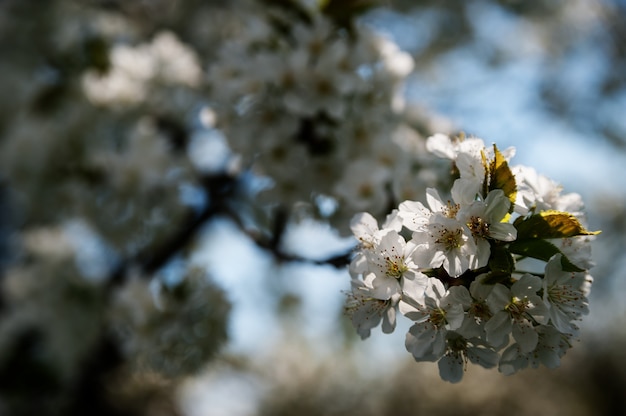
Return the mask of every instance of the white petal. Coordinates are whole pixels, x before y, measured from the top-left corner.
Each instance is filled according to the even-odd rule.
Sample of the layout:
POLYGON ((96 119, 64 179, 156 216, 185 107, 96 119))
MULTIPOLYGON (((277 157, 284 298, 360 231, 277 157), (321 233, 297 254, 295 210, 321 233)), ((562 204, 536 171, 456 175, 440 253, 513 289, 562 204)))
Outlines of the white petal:
POLYGON ((497 240, 504 241, 512 241, 516 240, 517 236, 517 230, 513 224, 507 223, 498 222, 496 223, 491 223, 489 226, 489 236, 497 240))
POLYGON ((446 307, 445 303, 450 305, 457 304, 463 305, 464 308, 469 308, 472 302, 472 298, 469 291, 463 286, 454 286, 449 288, 448 294, 442 302, 442 306, 446 307))
POLYGON ((358 252, 352 260, 349 266, 349 271, 352 277, 354 277, 357 275, 367 273, 369 271, 367 258, 363 252, 358 252))
POLYGON ((402 219, 402 224, 408 229, 412 231, 419 231, 423 230, 429 219, 432 214, 421 202, 413 201, 404 201, 399 206, 398 216, 402 219))
POLYGON ((532 352, 536 348, 538 340, 538 334, 534 329, 532 323, 526 320, 522 320, 513 325, 512 332, 514 338, 519 345, 522 352, 527 353, 532 352))
POLYGON ((485 275, 478 276, 475 281, 470 284, 470 293, 473 298, 477 300, 485 300, 489 295, 493 289, 494 285, 487 285, 482 283, 483 278, 487 276, 487 274, 483 274, 485 275))
POLYGON ((521 299, 534 295, 542 288, 542 280, 540 277, 528 274, 524 274, 511 288, 511 293, 521 299))
POLYGON ((410 327, 405 339, 405 347, 413 356, 417 361, 434 361, 442 355, 443 351, 443 345, 441 345, 441 340, 442 334, 433 325, 428 322, 423 323, 417 323, 410 327))
POLYGON ((519 370, 528 367, 528 360, 526 356, 522 355, 519 347, 517 344, 513 344, 504 351, 500 360, 499 367, 499 371, 505 375, 509 375, 513 374, 519 370))
POLYGON ((499 358, 498 353, 494 350, 487 348, 479 348, 475 347, 473 348, 469 348, 467 352, 467 357, 473 364, 477 364, 485 368, 491 368, 495 367, 498 363, 499 358))
POLYGON ((438 192, 435 188, 427 188, 426 193, 426 199, 429 206, 432 212, 442 212, 446 205, 444 205, 440 196, 438 192))
POLYGON ((507 340, 509 335, 511 332, 511 320, 509 315, 505 310, 497 313, 485 324, 485 328, 487 335, 487 341, 495 347, 500 345, 507 340))
POLYGON ((385 312, 383 316, 382 327, 383 332, 387 334, 392 333, 396 326, 396 311, 394 307, 389 307, 385 312))
POLYGON ((401 292, 400 284, 396 278, 385 276, 377 276, 372 282, 373 287, 370 292, 371 296, 377 299, 386 300, 391 298, 392 296, 401 292))
POLYGON ((463 306, 460 304, 456 304, 446 311, 446 320, 448 324, 448 329, 453 330, 457 329, 461 326, 463 322, 464 316, 463 306))
POLYGON ((447 354, 439 360, 438 365, 440 375, 443 381, 447 381, 453 383, 457 383, 461 381, 464 374, 464 364, 462 356, 459 354, 447 354))
POLYGON ((439 157, 446 158, 452 160, 454 160, 456 156, 455 146, 449 136, 441 133, 436 133, 436 134, 427 138, 426 147, 428 151, 434 154, 439 157))
POLYGON ((370 247, 376 242, 379 231, 378 225, 376 219, 370 214, 366 212, 362 212, 354 215, 351 220, 350 227, 356 239, 365 247, 370 247))
POLYGON ((485 200, 485 203, 487 206, 485 213, 486 219, 490 222, 498 222, 504 218, 508 211, 510 207, 510 201, 501 189, 496 189, 489 192, 485 200))
POLYGON ((499 284, 494 285, 492 290, 488 297, 486 298, 486 302, 490 309, 493 314, 501 312, 511 300, 511 295, 510 291, 505 285, 499 284))
POLYGON ((463 205, 468 205, 475 201, 477 193, 479 195, 482 185, 482 181, 470 178, 460 178, 455 181, 451 190, 452 197, 456 203, 463 205))

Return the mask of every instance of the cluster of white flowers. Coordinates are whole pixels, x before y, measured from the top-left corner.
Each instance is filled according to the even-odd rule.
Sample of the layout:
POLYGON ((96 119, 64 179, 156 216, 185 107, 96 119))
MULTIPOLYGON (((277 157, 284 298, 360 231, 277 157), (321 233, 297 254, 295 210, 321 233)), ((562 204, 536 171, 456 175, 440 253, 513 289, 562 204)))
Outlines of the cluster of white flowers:
POLYGON ((202 78, 202 73, 197 57, 194 52, 180 42, 173 33, 165 31, 157 34, 151 43, 134 46, 119 44, 114 45, 110 53, 111 68, 104 74, 94 69, 84 72, 82 79, 83 88, 89 100, 96 104, 104 105, 127 104, 138 104, 146 100, 155 83, 170 85, 178 84, 190 87, 195 87, 199 85, 202 78))
POLYGON ((204 271, 197 268, 189 268, 181 281, 173 285, 168 285, 136 276, 116 291, 109 313, 109 324, 120 343, 123 351, 135 368, 157 371, 168 376, 177 376, 195 373, 217 353, 227 337, 227 317, 230 310, 230 303, 226 300, 224 292, 213 283, 204 271))
POLYGON ((366 210, 377 215, 383 214, 390 202, 415 197, 428 186, 434 186, 436 175, 431 175, 430 182, 425 174, 410 184, 402 180, 408 176, 416 177, 422 167, 420 157, 424 150, 425 138, 408 126, 404 115, 403 82, 414 66, 413 59, 393 42, 361 24, 355 25, 351 32, 339 30, 329 17, 312 12, 307 20, 279 16, 269 20, 261 10, 257 18, 250 18, 237 36, 224 44, 210 66, 211 94, 217 115, 217 128, 223 130, 233 150, 242 156, 243 163, 261 175, 271 178, 274 186, 264 192, 268 200, 282 202, 288 205, 301 201, 308 202, 317 196, 330 196, 338 201, 337 223, 345 224, 353 212, 366 210), (277 19, 282 23, 273 25, 277 19))
POLYGON ((2 317, 0 321, 0 365, 5 366, 12 358, 9 352, 14 348, 33 348, 42 358, 42 365, 56 373, 60 384, 73 382, 93 347, 97 344, 104 305, 100 298, 100 284, 94 280, 86 279, 74 259, 75 252, 70 236, 60 227, 32 228, 12 240, 13 249, 19 248, 26 261, 14 262, 4 270, 0 284, 3 304, 2 317))
POLYGON ((415 201, 403 201, 387 218, 380 228, 374 217, 368 213, 356 214, 350 226, 360 245, 351 263, 352 289, 346 306, 359 335, 365 339, 382 320, 382 332, 389 333, 395 329, 397 311, 414 322, 406 336, 406 348, 417 361, 438 361, 441 378, 451 382, 461 381, 467 361, 489 368, 497 366, 502 373, 510 374, 529 366, 557 367, 579 329, 576 323, 588 312, 587 297, 592 280, 586 269, 592 266, 589 243, 596 233, 585 230, 581 197, 576 194, 563 194, 556 183, 523 166, 508 167, 513 148, 502 152, 495 146, 487 148, 481 138, 452 138, 438 133, 427 140, 429 151, 453 161, 459 175, 450 192, 450 199, 442 199, 436 189, 427 189, 427 206, 415 201))
MULTIPOLYGON (((75 392, 95 379, 127 383, 115 374, 119 369, 156 371, 171 376, 183 376, 203 368, 227 338, 228 298, 205 273, 194 269, 165 270, 174 263, 191 262, 209 222, 230 219, 278 260, 291 260, 284 231, 299 214, 325 216, 340 232, 348 229, 349 218, 359 211, 351 226, 362 245, 350 266, 353 288, 349 308, 358 333, 364 338, 382 321, 383 332, 394 331, 397 311, 416 322, 407 335, 407 347, 417 360, 439 360, 444 379, 459 381, 466 360, 509 373, 525 366, 555 365, 578 332, 576 322, 585 312, 592 265, 580 196, 563 194, 555 183, 528 168, 507 166, 514 152, 488 148, 478 139, 454 141, 441 134, 426 140, 440 121, 403 101, 403 84, 415 66, 411 56, 356 17, 362 2, 301 0, 169 2, 165 1, 79 2, 52 0, 35 9, 16 7, 20 0, 10 0, 0 31, 7 42, 0 86, 6 99, 0 105, 0 376, 29 375, 26 383, 14 383, 27 399, 36 394, 47 409, 46 396, 79 408, 83 395, 75 392), (440 163, 428 151, 453 161, 460 176, 444 198, 434 189, 449 179, 436 171, 440 163), (273 183, 257 199, 255 174, 270 178, 273 183), (380 228, 376 220, 404 200, 380 228), (284 220, 272 209, 278 204, 290 214, 284 220), (167 273, 177 274, 177 284, 168 284, 167 273), (426 192, 428 207, 414 201, 426 192)), ((318 262, 345 266, 345 255, 318 262)), ((13 400, 12 393, 1 392, 0 409, 13 400)), ((11 413, 50 414, 44 410, 11 413)), ((101 398, 108 402, 108 383, 101 398)))

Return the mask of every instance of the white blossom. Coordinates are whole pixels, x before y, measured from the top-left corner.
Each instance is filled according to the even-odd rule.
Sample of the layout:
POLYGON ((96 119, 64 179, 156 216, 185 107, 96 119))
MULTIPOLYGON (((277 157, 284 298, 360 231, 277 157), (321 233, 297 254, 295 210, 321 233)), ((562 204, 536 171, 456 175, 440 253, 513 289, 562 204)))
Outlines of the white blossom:
POLYGON ((535 327, 535 323, 545 323, 549 311, 544 302, 537 294, 542 285, 541 278, 529 274, 525 274, 509 288, 501 284, 496 284, 486 300, 493 314, 492 318, 486 323, 487 340, 491 345, 500 346, 507 343, 509 334, 512 334, 514 339, 520 346, 522 352, 529 352, 535 349, 538 341, 538 334, 535 327))
POLYGON ((354 215, 350 223, 350 227, 355 237, 359 243, 359 249, 355 254, 351 262, 349 269, 353 276, 365 273, 369 270, 368 265, 368 257, 366 253, 373 251, 379 243, 383 235, 390 230, 399 231, 401 226, 398 220, 392 214, 388 218, 382 225, 383 229, 379 229, 377 220, 370 213, 364 212, 354 215))
POLYGON ((415 322, 406 335, 405 346, 417 361, 436 361, 444 354, 446 346, 446 333, 450 330, 454 330, 461 326, 463 319, 463 309, 462 305, 447 301, 447 291, 439 280, 429 277, 427 286, 424 292, 423 299, 416 298, 405 292, 399 306, 400 312, 405 316, 415 322))
POLYGON ((501 356, 499 364, 499 371, 506 375, 510 375, 520 370, 528 367, 537 368, 542 365, 552 369, 557 368, 560 364, 560 359, 571 346, 569 335, 560 332, 552 326, 548 325, 542 325, 537 328, 538 337, 537 346, 531 351, 525 352, 518 343, 514 343, 504 350, 501 356))
POLYGON ((452 276, 458 276, 468 269, 480 267, 478 248, 474 239, 465 225, 456 219, 447 217, 438 212, 430 217, 429 222, 422 232, 414 232, 413 240, 418 247, 415 253, 415 259, 418 264, 435 268, 441 266, 452 276))
POLYGON ((522 214, 526 214, 531 209, 537 211, 553 210, 569 212, 578 217, 582 217, 584 208, 581 196, 575 193, 563 194, 563 187, 555 181, 539 173, 533 168, 525 166, 514 166, 512 169, 516 179, 517 187, 516 211, 522 214))
POLYGON ((447 345, 445 354, 438 362, 438 367, 442 380, 454 383, 460 382, 463 376, 468 361, 486 368, 494 368, 498 363, 499 356, 495 349, 478 338, 466 338, 453 331, 448 331, 446 342, 447 345))
POLYGON ((586 277, 584 273, 564 272, 561 263, 562 255, 558 254, 550 259, 545 268, 545 276, 543 280, 543 299, 549 307, 549 311, 550 323, 559 331, 564 334, 575 335, 578 331, 575 321, 581 320, 582 315, 589 314, 588 301, 584 290, 586 283, 586 277))
POLYGON ((197 57, 194 52, 179 41, 175 34, 166 31, 157 33, 151 43, 134 46, 119 44, 114 45, 110 53, 111 67, 105 75, 93 70, 85 72, 82 79, 83 88, 87 97, 93 102, 97 104, 113 106, 117 104, 137 105, 149 97, 152 84, 157 83, 195 87, 201 83, 202 72, 197 57))
POLYGON ((487 197, 483 200, 477 200, 461 208, 457 216, 460 221, 468 228, 475 241, 477 248, 477 267, 481 267, 487 264, 490 254, 490 245, 489 240, 512 241, 516 239, 517 231, 513 224, 502 221, 507 214, 510 206, 510 202, 501 189, 497 189, 488 193, 487 197))
POLYGON ((477 277, 470 285, 469 291, 463 286, 456 286, 454 291, 451 290, 450 299, 462 305, 466 312, 464 320, 461 327, 455 331, 467 338, 472 338, 472 337, 485 339, 485 324, 490 320, 493 315, 486 302, 487 298, 495 285, 485 284, 483 282, 488 275, 484 274, 477 277))
POLYGON ((372 284, 373 276, 365 281, 358 279, 352 279, 351 283, 352 287, 352 291, 348 294, 348 300, 346 306, 346 312, 350 317, 353 324, 361 338, 365 339, 369 337, 373 328, 377 326, 382 322, 382 329, 384 333, 391 333, 395 329, 396 323, 396 307, 400 299, 400 294, 395 294, 387 298, 379 298, 374 295, 374 289, 372 284))
POLYGON ((433 188, 426 188, 426 199, 430 209, 426 208, 420 201, 405 201, 400 204, 398 210, 398 215, 402 219, 402 223, 408 230, 420 232, 427 231, 427 226, 433 214, 438 213, 448 218, 455 218, 460 206, 449 200, 444 204, 437 190, 433 188))
POLYGON ((381 236, 380 240, 373 250, 366 252, 366 257, 368 258, 369 270, 377 276, 385 276, 397 279, 404 277, 413 278, 418 268, 412 257, 416 247, 412 242, 406 242, 403 237, 394 230, 388 230, 381 236))
POLYGON ((513 224, 503 221, 508 212, 510 205, 509 199, 505 196, 503 191, 498 189, 489 192, 484 201, 480 200, 474 201, 469 205, 462 208, 458 214, 458 218, 465 223, 472 233, 473 236, 478 239, 486 239, 488 238, 503 241, 514 241, 517 235, 517 231, 513 224))

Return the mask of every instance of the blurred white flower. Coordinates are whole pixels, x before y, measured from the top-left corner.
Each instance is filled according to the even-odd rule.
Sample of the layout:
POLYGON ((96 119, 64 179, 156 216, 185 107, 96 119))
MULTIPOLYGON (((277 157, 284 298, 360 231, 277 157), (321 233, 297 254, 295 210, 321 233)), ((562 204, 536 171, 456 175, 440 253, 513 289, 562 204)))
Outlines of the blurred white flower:
POLYGON ((117 44, 112 47, 109 58, 111 67, 104 74, 96 70, 89 70, 84 73, 82 79, 82 85, 87 98, 95 104, 113 106, 117 104, 130 105, 136 105, 146 100, 159 82, 165 85, 183 85, 189 87, 197 87, 202 79, 202 71, 197 57, 193 51, 181 43, 172 32, 161 32, 156 34, 151 43, 132 46, 121 44, 117 44))

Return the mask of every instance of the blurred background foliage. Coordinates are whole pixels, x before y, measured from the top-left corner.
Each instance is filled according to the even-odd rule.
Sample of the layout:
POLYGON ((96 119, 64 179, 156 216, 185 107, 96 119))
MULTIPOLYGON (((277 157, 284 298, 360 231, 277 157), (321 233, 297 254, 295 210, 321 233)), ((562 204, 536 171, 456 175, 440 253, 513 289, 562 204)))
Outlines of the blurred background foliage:
MULTIPOLYGON (((0 265, 3 278, 0 300, 0 414, 187 415, 386 415, 398 414, 475 415, 527 414, 626 415, 625 307, 621 295, 626 289, 624 162, 626 141, 626 2, 620 0, 526 1, 483 0, 479 1, 331 0, 304 3, 294 0, 97 0, 71 1, 0 0, 0 265), (590 229, 604 230, 594 247, 596 263, 590 317, 583 325, 583 339, 567 354, 558 370, 527 370, 510 377, 470 366, 463 382, 454 386, 440 381, 435 365, 414 363, 403 347, 402 327, 392 336, 375 335, 361 343, 343 313, 340 290, 350 287, 345 265, 351 243, 323 226, 308 230, 298 216, 320 216, 307 210, 258 208, 248 179, 226 169, 199 173, 189 160, 190 120, 198 111, 198 103, 211 103, 217 86, 202 82, 160 80, 150 85, 139 105, 97 106, 83 92, 84 73, 106 74, 112 69, 111 52, 117 42, 144 44, 166 30, 194 51, 203 69, 220 59, 220 46, 241 35, 255 13, 267 14, 275 31, 289 31, 290 21, 312 22, 310 8, 319 8, 342 36, 357 36, 357 24, 366 24, 388 35, 415 60, 406 84, 406 112, 411 128, 424 137, 438 130, 462 130, 482 136, 481 123, 489 124, 501 136, 482 138, 516 146, 534 168, 562 173, 566 191, 584 194, 590 229), (520 81, 532 98, 514 110, 519 126, 488 112, 513 100, 487 103, 472 95, 483 83, 498 78, 502 98, 517 94, 520 81), (539 152, 549 139, 532 133, 546 128, 536 120, 559 123, 562 143, 549 166, 539 152), (601 171, 566 152, 570 145, 607 159, 601 171), (531 61, 535 70, 532 83, 501 74, 531 61), (75 255, 89 243, 98 247, 96 256, 75 255), (181 183, 202 191, 180 199, 181 183), (302 248, 302 239, 320 240, 311 254, 302 248), (541 114, 541 118, 526 118, 524 113, 541 114)), ((308 145, 320 144, 315 132, 308 145)))

